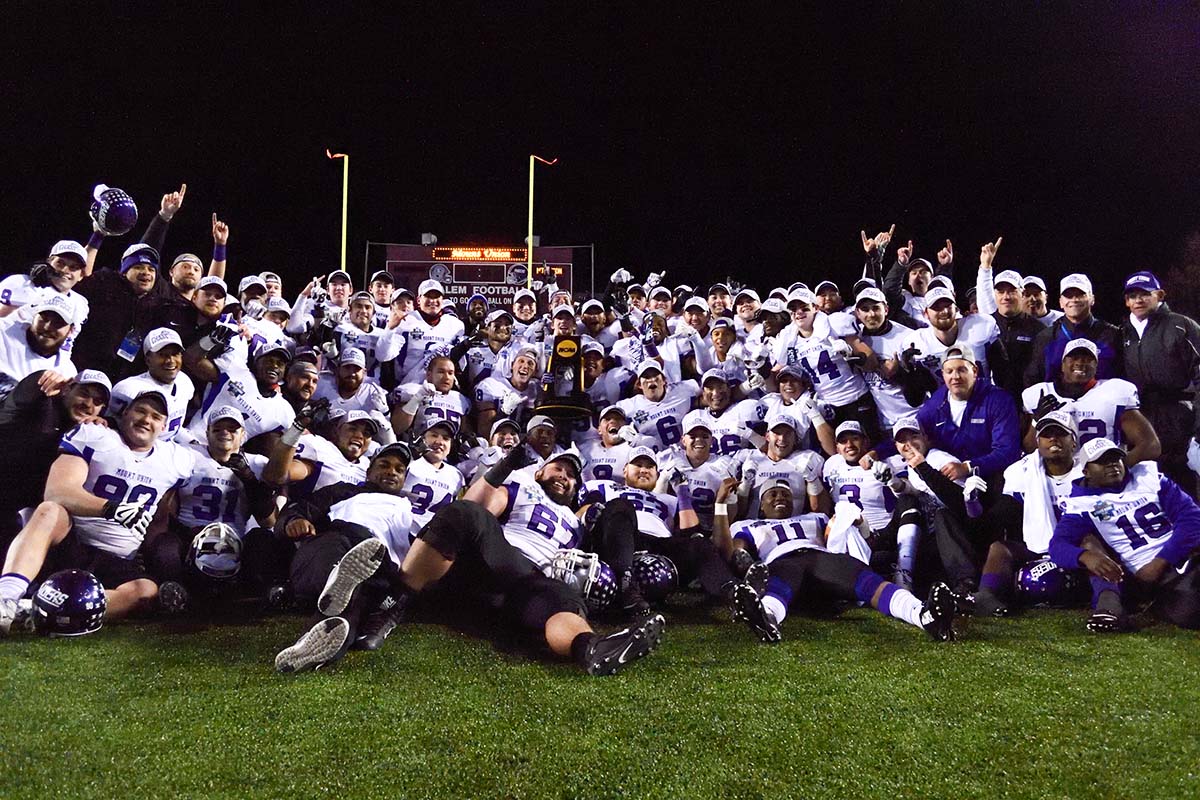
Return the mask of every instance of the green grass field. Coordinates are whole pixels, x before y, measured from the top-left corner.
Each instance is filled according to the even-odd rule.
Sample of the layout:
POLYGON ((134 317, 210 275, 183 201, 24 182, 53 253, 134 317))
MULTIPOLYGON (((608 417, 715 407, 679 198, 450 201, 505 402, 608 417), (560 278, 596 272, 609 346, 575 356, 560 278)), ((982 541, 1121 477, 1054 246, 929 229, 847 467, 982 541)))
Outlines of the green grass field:
POLYGON ((788 618, 783 645, 762 646, 717 608, 673 607, 661 650, 615 678, 590 678, 566 663, 550 663, 509 641, 495 643, 442 625, 416 624, 401 628, 378 654, 353 653, 334 670, 283 677, 272 672, 273 655, 302 631, 301 617, 279 617, 235 625, 119 624, 75 641, 22 636, 0 641, 0 798, 307 797, 469 798, 718 797, 1081 797, 1200 798, 1200 652, 1197 635, 1156 624, 1135 635, 1096 637, 1083 631, 1081 611, 1038 611, 1015 620, 968 620, 960 642, 935 645, 916 629, 858 608, 833 619, 788 618))

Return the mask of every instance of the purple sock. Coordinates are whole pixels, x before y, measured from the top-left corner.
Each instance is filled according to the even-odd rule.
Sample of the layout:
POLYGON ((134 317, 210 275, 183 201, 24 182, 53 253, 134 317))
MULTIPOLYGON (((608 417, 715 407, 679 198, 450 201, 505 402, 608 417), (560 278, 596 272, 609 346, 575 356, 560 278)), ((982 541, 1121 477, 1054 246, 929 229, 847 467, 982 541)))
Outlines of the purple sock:
MULTIPOLYGON (((885 579, 869 569, 864 569, 856 578, 854 590, 856 598, 861 602, 865 604, 869 604, 881 585, 885 583, 885 579)), ((881 597, 880 607, 882 610, 885 606, 881 597)))
POLYGON ((891 606, 892 596, 901 588, 893 584, 888 584, 881 594, 877 609, 881 613, 887 616, 892 616, 891 611, 891 606))

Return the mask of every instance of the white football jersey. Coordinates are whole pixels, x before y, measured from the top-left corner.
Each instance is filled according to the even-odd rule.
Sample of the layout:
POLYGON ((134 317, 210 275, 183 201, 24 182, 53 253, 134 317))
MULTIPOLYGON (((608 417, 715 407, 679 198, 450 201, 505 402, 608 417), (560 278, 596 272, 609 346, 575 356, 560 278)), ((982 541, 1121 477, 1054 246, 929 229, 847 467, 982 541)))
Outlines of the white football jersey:
POLYGON ((1071 413, 1078 425, 1080 446, 1094 438, 1107 438, 1118 444, 1122 444, 1121 416, 1125 410, 1139 408, 1140 402, 1137 387, 1124 379, 1101 379, 1078 399, 1073 400, 1057 393, 1053 382, 1037 383, 1022 391, 1022 404, 1026 412, 1032 414, 1043 393, 1053 396, 1066 403, 1062 409, 1071 413))
MULTIPOLYGON (((876 402, 883 427, 888 430, 900 419, 914 414, 916 409, 905 400, 901 386, 897 382, 886 381, 876 372, 864 373, 864 379, 876 402)), ((901 352, 903 341, 914 329, 891 322, 888 332, 876 336, 864 332, 860 337, 874 351, 881 362, 895 357, 901 352)))
POLYGON ((631 445, 623 443, 610 447, 605 447, 599 437, 586 440, 580 447, 584 470, 582 479, 586 482, 610 480, 619 483, 624 483, 623 471, 627 463, 631 445))
POLYGON ((331 411, 340 412, 344 415, 354 410, 364 411, 378 415, 382 415, 382 419, 389 419, 390 411, 387 398, 387 392, 376 382, 364 380, 350 398, 342 398, 337 387, 337 378, 332 372, 322 372, 319 377, 318 386, 312 399, 328 399, 331 411))
MULTIPOLYGON (((211 456, 203 443, 196 442, 186 446, 194 453, 195 465, 193 472, 187 476, 177 490, 178 508, 176 518, 183 526, 195 529, 216 522, 222 522, 232 527, 239 535, 245 533, 249 519, 249 509, 243 485, 230 468, 221 465, 211 456)), ((255 476, 261 479, 263 470, 268 462, 267 457, 246 452, 244 456, 255 476)))
POLYGON ((856 465, 848 464, 842 455, 836 454, 827 459, 823 469, 823 477, 834 502, 847 501, 862 509, 864 517, 873 530, 881 530, 890 523, 896 504, 896 497, 886 485, 875 479, 871 471, 856 465))
MULTIPOLYGON (((1030 485, 1031 475, 1043 482, 1050 494, 1055 522, 1060 519, 1065 510, 1067 498, 1071 495, 1074 481, 1083 476, 1083 465, 1077 462, 1070 471, 1061 476, 1050 476, 1042 469, 1035 471, 1027 469, 1027 465, 1034 464, 1040 457, 1038 453, 1033 452, 1006 468, 1003 474, 1004 479, 1003 493, 1013 497, 1023 504, 1027 502, 1026 498, 1034 492, 1043 491, 1042 487, 1030 485)), ((1022 535, 1027 548, 1037 553, 1046 553, 1052 533, 1051 529, 1035 529, 1025 526, 1022 530, 1022 535)))
POLYGON ((492 374, 497 360, 497 355, 486 343, 469 348, 457 364, 458 369, 466 374, 472 385, 477 384, 492 374))
MULTIPOLYGON (((129 448, 116 430, 93 424, 74 427, 64 435, 60 445, 61 452, 85 459, 88 465, 88 472, 82 488, 89 493, 114 503, 139 502, 153 515, 164 495, 187 479, 195 469, 194 451, 175 442, 159 441, 147 452, 135 452, 129 448)), ((142 543, 142 537, 119 523, 99 517, 73 517, 73 529, 81 542, 127 559, 132 558, 142 543)))
POLYGON ((429 350, 439 350, 448 353, 451 348, 465 333, 465 326, 460 320, 450 314, 442 314, 435 325, 428 324, 417 310, 413 310, 405 317, 397 330, 406 338, 399 356, 397 374, 406 383, 421 382, 425 379, 426 364, 425 360, 429 350))
POLYGON ((350 348, 357 348, 365 354, 367 376, 373 379, 379 379, 379 364, 395 359, 399 355, 405 344, 405 335, 397 329, 378 328, 374 327, 369 331, 364 331, 353 325, 347 320, 342 320, 334 330, 334 334, 340 353, 350 348))
POLYGON ((90 307, 86 297, 73 291, 62 293, 57 291, 53 286, 39 287, 34 285, 31 278, 26 274, 17 274, 5 277, 0 283, 0 304, 19 308, 12 315, 15 321, 32 322, 34 316, 33 308, 45 299, 57 295, 66 299, 73 305, 76 322, 61 347, 69 356, 76 336, 88 318, 90 307))
POLYGON ((380 492, 362 492, 333 505, 329 511, 330 521, 343 521, 360 525, 386 544, 391 559, 397 566, 401 565, 417 530, 414 526, 412 510, 409 501, 405 498, 380 492))
POLYGON ((770 563, 790 553, 805 549, 824 551, 824 531, 830 520, 825 514, 809 513, 778 520, 764 519, 751 519, 735 522, 731 527, 731 534, 733 538, 753 545, 760 561, 770 563))
MULTIPOLYGON (((167 425, 158 438, 165 440, 174 440, 181 428, 194 392, 194 383, 184 372, 180 371, 173 382, 169 384, 158 381, 147 372, 121 380, 113 388, 107 413, 111 416, 119 415, 126 405, 141 393, 156 390, 165 396, 168 404, 168 416, 167 425)), ((205 441, 206 435, 199 440, 205 441)))
POLYGON ((809 338, 797 336, 784 348, 778 363, 785 365, 799 363, 812 384, 818 398, 827 403, 836 406, 847 406, 868 391, 862 375, 847 362, 844 357, 831 352, 835 337, 819 337, 815 331, 809 338))
POLYGON ((571 509, 552 500, 530 474, 517 471, 505 485, 508 495, 508 504, 500 519, 506 540, 541 569, 548 567, 556 552, 561 549, 578 547, 581 536, 579 520, 571 509))
POLYGON ((514 416, 521 417, 521 408, 532 409, 537 397, 537 380, 531 380, 523 390, 516 389, 507 378, 497 374, 493 374, 475 386, 475 404, 489 404, 495 407, 498 418, 507 416, 501 408, 501 401, 508 393, 515 392, 522 395, 527 402, 524 406, 518 407, 518 411, 514 412, 514 416))
POLYGON ((682 437, 682 418, 691 410, 694 399, 700 391, 694 380, 668 386, 662 400, 654 403, 640 394, 616 403, 643 438, 649 440, 646 444, 656 448, 664 448, 679 442, 682 437))
POLYGON ((939 387, 943 384, 940 362, 941 355, 952 346, 970 346, 979 366, 979 378, 990 380, 986 352, 987 346, 999 338, 999 329, 995 320, 989 315, 976 314, 958 319, 958 332, 955 342, 949 345, 941 343, 932 327, 920 328, 909 333, 902 340, 900 350, 906 350, 910 345, 914 345, 921 351, 915 362, 932 372, 939 387))
POLYGON ((295 458, 305 460, 311 467, 309 476, 305 480, 289 485, 288 492, 290 498, 294 499, 306 496, 317 490, 336 483, 344 482, 354 484, 364 483, 366 479, 366 472, 370 459, 365 453, 356 461, 350 462, 332 441, 313 434, 305 434, 300 437, 295 450, 295 458))
POLYGON ((409 465, 404 485, 404 490, 409 499, 416 524, 414 534, 430 522, 437 511, 454 501, 464 486, 464 478, 459 470, 445 462, 436 466, 422 456, 416 459, 409 465))
POLYGON ((745 399, 731 406, 719 415, 706 408, 699 409, 699 414, 712 433, 712 452, 716 455, 730 455, 751 446, 750 437, 753 428, 763 429, 768 411, 766 403, 758 399, 745 399))
POLYGON ((32 373, 43 370, 53 370, 68 378, 76 377, 77 371, 67 352, 61 349, 52 356, 44 357, 36 354, 29 346, 26 338, 29 328, 29 324, 17 321, 0 328, 0 401, 4 400, 16 387, 19 382, 32 373))
POLYGON ((781 479, 788 481, 793 495, 793 507, 796 514, 800 514, 807 508, 809 487, 819 490, 824 488, 822 477, 824 458, 811 450, 797 450, 788 457, 775 462, 766 454, 757 450, 746 450, 741 461, 742 476, 753 470, 754 479, 750 493, 749 517, 758 516, 761 486, 769 481, 781 479))
POLYGON ((1080 495, 1068 498, 1060 524, 1089 524, 1118 555, 1122 564, 1131 572, 1136 572, 1156 557, 1170 539, 1176 528, 1163 510, 1160 494, 1163 478, 1154 462, 1140 462, 1129 469, 1128 477, 1124 486, 1113 492, 1080 495))
POLYGON ((617 499, 627 500, 635 509, 640 533, 659 538, 671 537, 678 500, 673 495, 660 494, 619 484, 612 481, 589 481, 584 487, 584 502, 607 502, 617 499))
POLYGON ((710 455, 709 459, 698 466, 693 467, 680 446, 674 446, 659 456, 659 465, 660 473, 671 467, 678 469, 687 479, 693 503, 693 508, 699 517, 701 528, 712 531, 713 517, 717 493, 723 480, 734 475, 736 467, 732 456, 710 455))
POLYGON ((228 405, 237 409, 243 416, 247 442, 265 432, 281 432, 287 429, 295 419, 295 411, 278 390, 267 396, 261 395, 256 380, 243 361, 240 365, 226 353, 217 359, 217 366, 222 370, 219 378, 208 386, 204 393, 200 408, 194 415, 187 428, 196 441, 206 441, 208 411, 228 405))
MULTIPOLYGON (((412 431, 422 431, 428 419, 448 420, 457 429, 461 429, 463 419, 471 413, 471 404, 467 397, 455 389, 451 389, 448 393, 435 392, 428 403, 421 405, 413 419, 412 431)), ((421 387, 422 383, 406 383, 396 388, 393 393, 398 405, 406 404, 421 387)))
POLYGON ((780 393, 775 392, 765 395, 760 401, 765 408, 765 419, 779 415, 784 415, 796 421, 796 434, 797 442, 803 443, 808 441, 808 436, 813 424, 797 402, 787 402, 780 393))

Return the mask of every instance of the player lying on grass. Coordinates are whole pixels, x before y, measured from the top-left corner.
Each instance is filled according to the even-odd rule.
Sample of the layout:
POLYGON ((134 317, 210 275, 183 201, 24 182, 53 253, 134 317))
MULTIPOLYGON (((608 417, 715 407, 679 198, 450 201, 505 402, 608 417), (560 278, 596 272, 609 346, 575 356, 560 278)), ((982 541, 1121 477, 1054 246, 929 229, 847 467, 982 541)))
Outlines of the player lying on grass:
MULTIPOLYGON (((317 622, 296 644, 278 654, 275 665, 283 673, 323 666, 342 656, 351 640, 354 619, 341 616, 362 606, 359 586, 378 574, 399 609, 407 605, 414 594, 429 592, 433 601, 474 609, 498 602, 503 615, 521 629, 542 639, 554 655, 572 658, 591 675, 611 674, 651 652, 660 641, 665 621, 658 615, 647 617, 632 626, 603 637, 595 633, 586 619, 586 604, 578 588, 548 577, 541 568, 559 549, 572 547, 579 542, 579 522, 573 511, 581 465, 573 452, 556 454, 531 476, 516 471, 524 462, 525 449, 517 446, 468 490, 466 497, 439 510, 402 555, 368 535, 327 570, 328 577, 316 605, 331 617, 317 622)), ((280 524, 305 524, 286 510, 280 524)), ((399 466, 400 480, 394 491, 401 491, 404 468, 399 466)))
POLYGON ((792 489, 787 480, 776 479, 764 487, 760 501, 760 519, 739 521, 730 528, 727 517, 716 516, 714 536, 732 538, 734 548, 748 550, 761 561, 748 570, 746 580, 734 589, 735 619, 745 622, 766 644, 782 640, 780 626, 793 603, 802 606, 815 602, 844 601, 868 604, 885 615, 895 617, 925 630, 937 642, 954 639, 953 621, 956 610, 956 597, 943 582, 932 585, 925 605, 908 591, 889 582, 850 555, 828 552, 824 546, 824 532, 829 518, 817 513, 794 515, 792 489), (760 583, 764 569, 767 575, 765 594, 760 595, 754 584, 760 583))
POLYGON ((1049 555, 1059 565, 1086 568, 1094 577, 1092 611, 1087 622, 1088 629, 1097 632, 1117 632, 1129 629, 1125 604, 1150 601, 1152 612, 1159 618, 1185 628, 1200 628, 1200 507, 1150 461, 1126 467, 1124 451, 1109 439, 1097 438, 1083 446, 1084 476, 1074 487, 1049 544, 1049 555), (1107 546, 1108 554, 1084 546, 1084 538, 1098 534, 1107 546))

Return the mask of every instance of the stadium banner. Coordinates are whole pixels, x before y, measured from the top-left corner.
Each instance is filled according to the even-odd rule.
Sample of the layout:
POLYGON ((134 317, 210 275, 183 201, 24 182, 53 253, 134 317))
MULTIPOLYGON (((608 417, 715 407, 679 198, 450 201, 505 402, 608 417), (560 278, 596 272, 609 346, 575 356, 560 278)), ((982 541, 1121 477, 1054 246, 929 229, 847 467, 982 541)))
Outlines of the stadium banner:
MULTIPOLYGON (((524 246, 480 245, 423 245, 368 242, 364 270, 364 278, 383 268, 391 274, 397 287, 407 288, 415 294, 422 280, 432 279, 442 282, 449 299, 462 307, 473 294, 482 294, 491 305, 510 305, 516 291, 527 286, 527 251, 524 246)), ((556 283, 563 290, 573 294, 594 291, 592 249, 591 245, 535 247, 533 251, 534 283, 556 283)))

